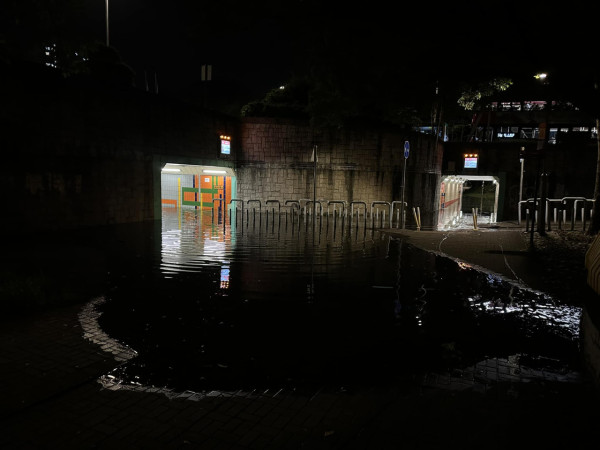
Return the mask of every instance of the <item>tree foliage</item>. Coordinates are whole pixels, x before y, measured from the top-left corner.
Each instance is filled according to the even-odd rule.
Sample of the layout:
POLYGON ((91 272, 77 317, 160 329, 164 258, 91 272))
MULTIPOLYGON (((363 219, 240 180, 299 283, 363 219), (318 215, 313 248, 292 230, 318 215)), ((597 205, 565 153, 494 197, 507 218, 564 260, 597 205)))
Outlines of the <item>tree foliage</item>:
POLYGON ((488 81, 478 83, 477 85, 465 87, 457 101, 458 104, 468 112, 481 107, 481 103, 484 99, 493 95, 499 92, 505 91, 514 84, 510 78, 503 78, 494 78, 488 81))

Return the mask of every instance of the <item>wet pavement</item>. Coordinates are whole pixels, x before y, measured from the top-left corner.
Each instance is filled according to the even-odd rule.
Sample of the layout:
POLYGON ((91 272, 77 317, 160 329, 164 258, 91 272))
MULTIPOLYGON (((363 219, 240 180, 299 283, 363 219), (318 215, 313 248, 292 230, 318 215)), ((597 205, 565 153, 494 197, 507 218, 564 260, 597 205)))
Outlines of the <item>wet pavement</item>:
MULTIPOLYGON (((137 388, 101 382, 102 376, 128 359, 130 350, 95 327, 96 313, 89 301, 4 320, 0 328, 0 419, 0 445, 3 449, 56 448, 90 449, 141 448, 324 449, 449 448, 498 448, 531 446, 538 448, 586 448, 598 438, 597 425, 600 418, 597 394, 585 373, 530 370, 517 357, 481 359, 471 366, 448 373, 430 372, 401 382, 351 388, 275 389, 192 392, 170 392, 141 385, 137 388)), ((511 223, 497 228, 433 232, 405 230, 389 231, 428 251, 439 252, 534 286, 539 276, 523 254, 528 240, 522 229, 511 223)), ((103 302, 100 295, 94 301, 103 302)))

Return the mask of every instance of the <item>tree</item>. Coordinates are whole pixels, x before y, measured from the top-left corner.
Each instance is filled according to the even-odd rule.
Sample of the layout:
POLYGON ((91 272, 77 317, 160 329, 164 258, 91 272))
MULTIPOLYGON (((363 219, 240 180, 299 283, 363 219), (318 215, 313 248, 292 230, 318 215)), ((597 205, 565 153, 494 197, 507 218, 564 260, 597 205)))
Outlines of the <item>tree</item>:
MULTIPOLYGON (((499 92, 505 91, 514 84, 511 78, 497 77, 484 82, 480 82, 473 86, 464 85, 462 92, 457 102, 465 111, 481 110, 484 105, 483 101, 499 92)), ((480 113, 477 117, 477 121, 472 125, 470 134, 468 140, 472 140, 482 116, 480 113)))
POLYGON ((242 117, 284 117, 307 118, 308 94, 306 84, 300 80, 291 80, 288 84, 274 88, 268 92, 263 99, 253 101, 243 106, 241 112, 242 117))
POLYGON ((81 78, 86 78, 96 83, 118 87, 135 87, 135 74, 133 70, 123 62, 117 50, 102 43, 97 43, 86 47, 82 54, 82 58, 74 65, 70 66, 70 72, 66 75, 81 78))
POLYGON ((489 97, 500 91, 506 91, 509 87, 513 85, 512 79, 499 77, 500 78, 494 78, 488 81, 479 83, 475 86, 467 86, 457 101, 458 104, 466 110, 473 110, 476 106, 480 107, 482 98, 489 97))

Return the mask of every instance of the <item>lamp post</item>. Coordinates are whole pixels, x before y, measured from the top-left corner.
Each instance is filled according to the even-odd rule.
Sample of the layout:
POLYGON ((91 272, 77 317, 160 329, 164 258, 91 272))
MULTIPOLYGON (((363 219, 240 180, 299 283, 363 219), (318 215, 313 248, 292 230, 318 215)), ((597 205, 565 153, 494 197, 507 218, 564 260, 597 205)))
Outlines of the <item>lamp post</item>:
POLYGON ((109 0, 105 0, 106 9, 105 7, 106 13, 106 45, 108 48, 109 44, 109 0))

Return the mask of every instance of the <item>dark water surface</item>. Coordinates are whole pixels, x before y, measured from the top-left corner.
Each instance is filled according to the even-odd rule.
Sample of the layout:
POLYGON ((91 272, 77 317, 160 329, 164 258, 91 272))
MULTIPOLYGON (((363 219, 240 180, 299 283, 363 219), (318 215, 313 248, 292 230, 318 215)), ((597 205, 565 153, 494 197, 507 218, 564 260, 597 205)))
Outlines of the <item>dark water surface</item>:
POLYGON ((547 295, 527 289, 489 273, 480 272, 463 263, 415 248, 402 240, 358 223, 323 218, 314 225, 310 220, 265 215, 230 221, 192 211, 164 210, 156 253, 133 266, 129 262, 113 272, 112 286, 100 308, 99 325, 109 336, 137 351, 137 356, 117 367, 110 375, 118 383, 162 387, 177 391, 194 391, 320 387, 351 389, 413 380, 426 373, 464 368, 488 358, 510 357, 533 369, 560 373, 579 370, 578 334, 581 311, 575 307, 559 304, 547 295))

